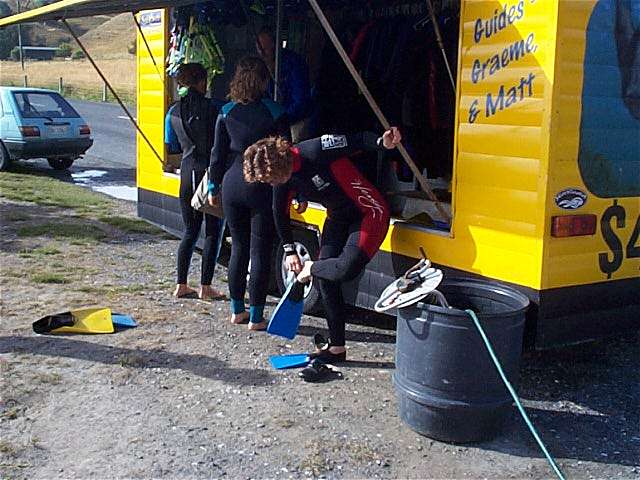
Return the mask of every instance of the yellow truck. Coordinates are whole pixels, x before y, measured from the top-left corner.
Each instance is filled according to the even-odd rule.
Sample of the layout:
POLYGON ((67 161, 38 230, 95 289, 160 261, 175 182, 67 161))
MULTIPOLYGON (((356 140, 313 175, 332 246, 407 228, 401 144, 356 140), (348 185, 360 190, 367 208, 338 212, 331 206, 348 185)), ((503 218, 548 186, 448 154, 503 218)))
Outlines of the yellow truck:
MULTIPOLYGON (((432 203, 415 192, 416 203, 436 222, 419 221, 420 216, 394 218, 383 245, 362 276, 344 288, 345 299, 352 304, 370 309, 384 287, 415 263, 423 247, 431 261, 443 269, 446 276, 470 276, 515 287, 533 301, 528 316, 528 331, 537 348, 580 341, 640 327, 640 2, 633 0, 461 0, 435 3, 453 10, 460 19, 455 87, 455 121, 451 160, 452 173, 444 206, 451 219, 440 218, 432 203)), ((66 16, 99 13, 98 4, 111 4, 111 11, 153 9, 138 12, 141 28, 138 44, 138 93, 137 116, 140 127, 157 152, 164 152, 164 117, 172 99, 171 78, 159 76, 153 62, 163 64, 169 49, 170 8, 162 8, 190 2, 107 2, 67 0, 49 6, 48 18, 56 18, 55 7, 66 16)), ((148 144, 139 137, 137 175, 140 216, 177 233, 181 228, 177 198, 179 179, 165 168, 148 144)), ((294 213, 300 250, 312 256, 317 251, 325 211, 313 204, 302 216, 294 213)), ((0 25, 37 18, 38 10, 0 21, 0 25)), ((312 287, 307 296, 308 308, 317 306, 318 294, 312 287)), ((332 18, 339 18, 340 6, 331 1, 332 18)), ((252 45, 249 28, 232 31, 249 36, 246 45, 252 45)), ((318 25, 311 12, 303 18, 318 25)), ((310 42, 309 53, 321 47, 310 42)))

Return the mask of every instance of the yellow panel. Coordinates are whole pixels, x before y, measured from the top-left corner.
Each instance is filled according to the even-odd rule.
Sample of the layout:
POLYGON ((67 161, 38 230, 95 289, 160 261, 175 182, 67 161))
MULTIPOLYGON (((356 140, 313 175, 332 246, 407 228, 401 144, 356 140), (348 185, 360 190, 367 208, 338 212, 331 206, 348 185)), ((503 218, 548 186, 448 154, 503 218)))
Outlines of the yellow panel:
MULTIPOLYGON (((164 142, 164 119, 167 108, 167 96, 165 87, 168 83, 164 74, 163 66, 166 53, 167 35, 166 10, 151 11, 141 12, 138 17, 147 17, 150 21, 142 21, 142 28, 156 63, 156 67, 140 34, 138 36, 137 50, 138 54, 138 96, 137 113, 139 122, 145 134, 150 139, 151 143, 164 161, 166 157, 164 142)), ((177 197, 179 190, 179 179, 174 175, 168 175, 163 172, 162 164, 139 133, 137 142, 138 154, 137 184, 140 188, 177 197)))
POLYGON ((542 276, 542 263, 551 105, 553 89, 557 0, 516 0, 508 1, 466 0, 461 3, 462 41, 460 56, 460 92, 458 108, 457 152, 455 161, 454 216, 454 239, 448 239, 450 247, 442 251, 444 258, 432 258, 437 262, 489 277, 539 289, 542 276))
MULTIPOLYGON (((603 151, 611 151, 610 144, 626 152, 628 169, 611 170, 611 176, 621 175, 632 184, 640 185, 640 120, 634 121, 626 111, 620 96, 619 65, 615 40, 616 16, 623 2, 611 0, 562 0, 559 8, 557 69, 555 86, 549 173, 549 187, 546 200, 547 216, 574 214, 594 214, 598 218, 596 235, 582 237, 554 238, 550 236, 551 217, 546 223, 542 288, 551 288, 636 277, 640 275, 640 240, 637 235, 639 226, 640 200, 636 197, 621 197, 602 175, 595 184, 587 185, 580 170, 579 159, 581 155, 581 126, 591 124, 590 130, 584 134, 592 145, 603 145, 603 151), (567 189, 578 189, 587 194, 586 203, 577 210, 563 210, 556 205, 555 195, 567 189), (594 111, 583 119, 583 112, 591 108, 585 100, 596 104, 594 111), (623 136, 616 131, 625 128, 623 136), (603 195, 609 187, 612 194, 603 195)), ((619 158, 625 160, 624 153, 619 158)))

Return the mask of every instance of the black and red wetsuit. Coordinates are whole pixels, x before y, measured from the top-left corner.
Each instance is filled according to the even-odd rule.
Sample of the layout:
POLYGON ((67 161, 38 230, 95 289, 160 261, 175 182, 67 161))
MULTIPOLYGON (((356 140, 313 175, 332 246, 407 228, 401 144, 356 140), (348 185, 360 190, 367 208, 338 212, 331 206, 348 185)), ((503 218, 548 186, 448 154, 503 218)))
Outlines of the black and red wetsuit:
POLYGON ((289 214, 290 200, 299 193, 310 201, 322 204, 327 210, 327 216, 323 227, 319 257, 312 266, 311 273, 318 282, 326 313, 332 346, 344 346, 345 340, 344 305, 341 292, 341 283, 353 279, 358 276, 377 251, 385 237, 389 226, 389 209, 381 193, 361 174, 348 157, 358 151, 382 149, 381 140, 374 134, 366 132, 352 135, 327 135, 301 142, 292 147, 294 158, 292 175, 288 182, 275 188, 273 209, 276 228, 288 254, 294 253, 289 214))

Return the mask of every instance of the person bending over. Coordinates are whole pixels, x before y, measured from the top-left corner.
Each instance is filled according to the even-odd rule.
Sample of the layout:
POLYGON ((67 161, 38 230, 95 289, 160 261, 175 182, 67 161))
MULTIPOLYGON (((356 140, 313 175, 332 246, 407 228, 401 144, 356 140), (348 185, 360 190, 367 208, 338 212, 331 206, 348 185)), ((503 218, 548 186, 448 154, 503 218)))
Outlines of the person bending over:
POLYGON ((298 281, 308 282, 313 276, 318 283, 325 309, 330 337, 330 349, 314 352, 313 356, 333 362, 346 360, 345 335, 345 313, 340 284, 358 276, 377 251, 386 235, 389 225, 389 209, 381 193, 361 174, 348 157, 359 150, 394 149, 402 138, 397 128, 393 127, 380 137, 368 132, 350 135, 326 135, 291 145, 287 140, 277 137, 260 140, 246 150, 244 157, 244 176, 246 181, 270 184, 274 187, 273 211, 276 228, 284 247, 288 269, 298 274, 298 281), (320 203, 327 209, 318 260, 302 263, 294 248, 289 216, 290 199, 300 192, 306 199, 320 203))
POLYGON ((223 212, 228 223, 232 239, 231 252, 228 273, 232 323, 243 323, 249 318, 249 330, 264 330, 267 325, 262 315, 266 301, 273 246, 272 188, 267 185, 246 183, 243 177, 243 152, 254 142, 269 135, 288 135, 289 125, 284 109, 279 105, 265 97, 269 78, 268 68, 261 59, 256 57, 245 57, 239 61, 233 78, 230 84, 230 102, 223 106, 216 123, 214 146, 211 152, 209 192, 211 202, 221 184, 223 212), (246 313, 244 300, 249 259, 251 263, 249 285, 250 311, 246 313))
MULTIPOLYGON (((165 142, 170 153, 182 153, 180 168, 180 179, 179 200, 185 230, 177 254, 177 283, 174 294, 178 298, 197 294, 187 283, 189 269, 194 248, 199 237, 203 219, 203 213, 192 208, 191 203, 192 196, 200 183, 208 166, 209 155, 213 142, 214 124, 221 102, 205 97, 207 86, 207 72, 200 63, 190 63, 181 65, 178 71, 177 81, 181 88, 182 98, 169 109, 165 121, 165 142)), ((213 299, 225 296, 211 286, 216 262, 216 248, 220 232, 220 219, 210 215, 204 215, 205 227, 204 247, 202 253, 201 284, 198 296, 203 299, 213 299)))

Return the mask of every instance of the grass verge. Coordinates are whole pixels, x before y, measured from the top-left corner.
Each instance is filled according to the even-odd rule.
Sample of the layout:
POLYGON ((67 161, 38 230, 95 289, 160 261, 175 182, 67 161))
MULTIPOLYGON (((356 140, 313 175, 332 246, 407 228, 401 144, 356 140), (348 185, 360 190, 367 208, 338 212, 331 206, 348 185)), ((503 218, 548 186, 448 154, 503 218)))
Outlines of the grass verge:
POLYGON ((111 208, 114 204, 107 199, 79 186, 63 182, 54 178, 43 176, 19 166, 14 166, 15 170, 10 172, 0 172, 0 196, 9 200, 31 202, 45 206, 53 206, 68 209, 73 209, 80 213, 85 214, 102 211, 111 208))
POLYGON ((38 237, 47 236, 58 239, 65 238, 72 238, 76 241, 97 241, 105 238, 106 234, 101 230, 95 227, 91 228, 87 225, 83 224, 57 223, 48 223, 40 225, 23 226, 17 229, 17 235, 20 237, 38 237))
POLYGON ((101 216, 97 219, 102 222, 115 227, 123 231, 131 233, 156 234, 162 234, 162 230, 148 223, 138 219, 119 216, 101 216))

